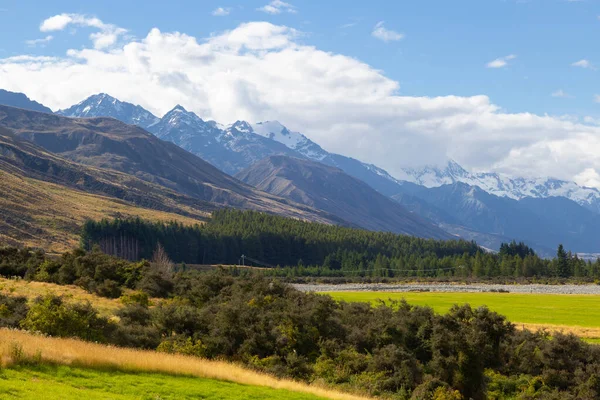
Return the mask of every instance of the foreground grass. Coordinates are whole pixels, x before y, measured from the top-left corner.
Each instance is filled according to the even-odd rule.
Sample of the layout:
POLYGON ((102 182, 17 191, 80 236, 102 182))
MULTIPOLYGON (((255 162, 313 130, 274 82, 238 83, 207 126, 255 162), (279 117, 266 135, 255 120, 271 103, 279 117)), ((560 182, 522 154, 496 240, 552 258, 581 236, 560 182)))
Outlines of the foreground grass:
POLYGON ((53 399, 78 400, 82 398, 91 399, 226 399, 234 400, 240 399, 271 399, 310 400, 322 398, 314 395, 299 393, 286 390, 281 390, 194 377, 147 373, 128 373, 105 370, 96 370, 53 365, 40 365, 35 367, 21 366, 0 371, 0 399, 53 399))
POLYGON ((474 293, 402 292, 328 292, 333 298, 350 302, 368 302, 375 303, 381 300, 400 300, 404 299, 411 305, 431 306, 437 313, 445 313, 455 304, 469 304, 474 307, 485 305, 490 309, 507 317, 511 322, 529 329, 543 328, 574 333, 585 338, 600 338, 600 296, 592 295, 557 295, 535 294, 493 293, 474 293))
MULTIPOLYGON (((364 399, 365 398, 338 392, 289 380, 278 379, 271 376, 246 369, 232 363, 206 360, 200 358, 146 351, 118 348, 80 341, 73 339, 62 339, 39 336, 20 331, 0 329, 0 355, 3 367, 10 367, 20 360, 15 359, 15 348, 23 349, 25 359, 35 359, 37 364, 49 364, 129 374, 164 374, 181 377, 191 377, 226 381, 244 385, 256 386, 288 391, 326 398, 344 400, 364 399)), ((161 397, 143 397, 141 388, 136 398, 156 399, 161 397)), ((229 395, 222 397, 209 397, 212 398, 236 398, 229 395)), ((287 398, 283 392, 278 398, 287 398)), ((103 398, 120 398, 118 397, 104 396, 103 398)), ((0 381, 0 388, 5 384, 0 381)), ((19 374, 18 367, 14 373, 19 374)), ((24 375, 30 372, 21 371, 24 375)), ((36 398, 51 398, 43 396, 36 398)), ((38 369, 39 373, 45 372, 38 369)))

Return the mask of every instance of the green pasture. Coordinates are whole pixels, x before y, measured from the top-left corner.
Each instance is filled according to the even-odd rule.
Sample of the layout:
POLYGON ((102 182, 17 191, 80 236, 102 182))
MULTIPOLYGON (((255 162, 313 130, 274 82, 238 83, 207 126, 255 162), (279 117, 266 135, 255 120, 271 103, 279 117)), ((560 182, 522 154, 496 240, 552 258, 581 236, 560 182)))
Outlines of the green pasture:
POLYGON ((260 399, 275 400, 279 399, 306 400, 320 399, 319 397, 282 390, 278 390, 264 387, 242 385, 229 382, 192 377, 164 375, 151 373, 129 373, 58 366, 41 365, 33 367, 25 366, 0 370, 0 399, 63 400, 107 400, 134 399, 138 400, 195 399, 225 399, 229 400, 260 399))
POLYGON ((350 302, 368 302, 375 303, 379 300, 405 300, 411 305, 429 306, 439 313, 445 313, 455 304, 470 304, 473 308, 485 305, 490 309, 505 316, 511 321, 517 323, 546 324, 576 326, 592 328, 600 328, 600 295, 569 295, 535 294, 491 293, 450 293, 428 292, 328 292, 335 299, 350 302))

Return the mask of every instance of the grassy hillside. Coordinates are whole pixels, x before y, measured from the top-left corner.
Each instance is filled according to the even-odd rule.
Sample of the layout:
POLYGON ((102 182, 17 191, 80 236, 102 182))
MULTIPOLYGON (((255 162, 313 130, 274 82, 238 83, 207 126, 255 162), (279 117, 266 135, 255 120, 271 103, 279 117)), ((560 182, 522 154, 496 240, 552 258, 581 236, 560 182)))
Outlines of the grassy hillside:
POLYGON ((9 367, 23 361, 37 365, 43 364, 66 365, 74 368, 40 367, 20 367, 2 371, 0 379, 0 396, 10 395, 14 398, 51 398, 70 399, 84 395, 90 398, 144 399, 207 398, 233 399, 252 398, 260 399, 267 398, 313 399, 318 397, 345 400, 362 398, 288 380, 283 380, 248 370, 231 363, 212 361, 192 357, 112 347, 70 339, 60 339, 38 336, 23 332, 0 329, 0 354, 3 366, 9 367), (215 379, 231 382, 216 382, 215 379))
POLYGON ((192 225, 201 222, 201 218, 206 218, 207 214, 188 208, 189 213, 196 213, 196 218, 179 215, 174 213, 139 207, 125 201, 101 195, 91 194, 56 184, 24 177, 6 172, 0 170, 3 194, 0 198, 0 207, 2 214, 0 221, 0 244, 16 245, 20 244, 44 249, 49 252, 57 253, 67 251, 78 244, 80 229, 86 219, 100 219, 108 216, 119 217, 129 216, 164 221, 177 221, 186 225, 192 225))
POLYGON ((101 315, 109 317, 113 316, 116 310, 124 306, 118 299, 111 299, 95 295, 75 285, 61 285, 43 282, 29 281, 21 279, 17 280, 13 279, 0 278, 0 294, 12 296, 21 296, 25 297, 30 301, 40 296, 51 294, 58 296, 62 296, 69 301, 78 302, 85 302, 89 301, 98 310, 101 315))

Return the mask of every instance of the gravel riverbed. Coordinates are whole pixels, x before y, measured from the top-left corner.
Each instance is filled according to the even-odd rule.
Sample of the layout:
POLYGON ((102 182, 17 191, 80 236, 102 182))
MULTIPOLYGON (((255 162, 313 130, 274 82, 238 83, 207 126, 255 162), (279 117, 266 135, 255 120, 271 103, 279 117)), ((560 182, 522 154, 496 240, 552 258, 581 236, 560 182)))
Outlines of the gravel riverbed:
POLYGON ((479 293, 484 292, 494 292, 503 291, 513 293, 558 294, 589 294, 600 295, 600 285, 549 285, 537 284, 517 285, 495 284, 462 284, 440 283, 424 284, 420 283, 394 284, 356 284, 292 284, 297 289, 306 292, 339 292, 343 291, 352 292, 369 291, 392 292, 418 292, 422 291, 437 292, 479 293))

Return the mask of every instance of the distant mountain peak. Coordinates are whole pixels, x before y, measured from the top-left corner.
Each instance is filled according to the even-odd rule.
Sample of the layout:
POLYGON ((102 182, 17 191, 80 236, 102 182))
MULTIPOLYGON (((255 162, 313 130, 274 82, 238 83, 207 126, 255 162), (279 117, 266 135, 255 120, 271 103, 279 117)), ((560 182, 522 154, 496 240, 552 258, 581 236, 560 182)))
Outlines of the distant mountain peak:
POLYGON ((183 112, 187 113, 188 112, 182 105, 178 104, 169 112, 183 112))
POLYGON ((101 117, 111 117, 126 123, 139 126, 145 129, 159 121, 159 119, 151 113, 140 106, 118 100, 118 99, 105 93, 99 93, 90 96, 79 103, 67 109, 60 110, 56 113, 63 116, 80 118, 101 117))
POLYGON ((231 125, 231 128, 233 128, 240 132, 244 133, 248 133, 253 132, 253 128, 248 122, 239 120, 237 121, 231 125))

